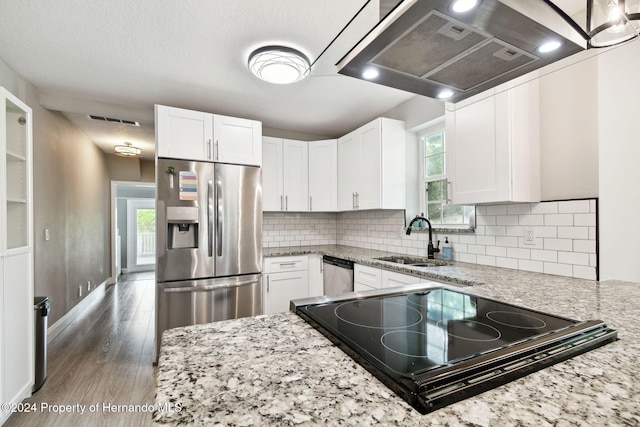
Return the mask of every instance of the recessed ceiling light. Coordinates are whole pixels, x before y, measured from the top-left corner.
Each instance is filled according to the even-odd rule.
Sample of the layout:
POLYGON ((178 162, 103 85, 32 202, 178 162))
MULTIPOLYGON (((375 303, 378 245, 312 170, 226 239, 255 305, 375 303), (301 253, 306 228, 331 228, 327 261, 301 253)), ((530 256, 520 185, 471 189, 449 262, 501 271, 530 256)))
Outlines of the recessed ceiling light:
POLYGON ((469 11, 475 8, 480 4, 480 0, 455 0, 451 6, 451 10, 456 13, 464 13, 469 11))
POLYGON ((538 47, 538 52, 543 53, 548 53, 556 50, 561 47, 562 43, 561 42, 556 40, 554 40, 546 42, 538 47))
POLYGON ((449 98, 455 94, 455 93, 453 90, 446 88, 444 89, 443 89, 436 95, 438 99, 445 99, 449 98))
POLYGON ((375 68, 368 68, 363 71, 362 76, 363 78, 368 80, 372 80, 378 77, 379 75, 379 71, 375 68))
POLYGON ((303 79, 310 73, 310 63, 308 58, 303 54, 295 49, 281 46, 267 46, 258 49, 251 53, 248 62, 248 66, 251 72, 259 78, 270 83, 279 84, 289 84, 303 79))

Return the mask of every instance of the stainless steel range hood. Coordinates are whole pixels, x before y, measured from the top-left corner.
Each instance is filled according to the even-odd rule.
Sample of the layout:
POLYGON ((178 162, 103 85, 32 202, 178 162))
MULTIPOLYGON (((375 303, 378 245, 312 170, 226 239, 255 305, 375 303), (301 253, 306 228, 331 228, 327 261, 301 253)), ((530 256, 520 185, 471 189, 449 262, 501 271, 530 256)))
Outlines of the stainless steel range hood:
MULTIPOLYGON (((455 14, 451 9, 452 0, 406 0, 399 2, 337 65, 339 73, 366 80, 362 72, 372 68, 378 71, 378 76, 368 81, 435 98, 446 87, 455 93, 446 101, 457 102, 529 72, 586 49, 587 44, 584 38, 542 0, 482 0, 478 9, 462 14, 455 14), (551 40, 561 41, 561 48, 546 54, 538 52, 539 46, 551 40)), ((381 0, 381 10, 388 9, 389 1, 381 0)))

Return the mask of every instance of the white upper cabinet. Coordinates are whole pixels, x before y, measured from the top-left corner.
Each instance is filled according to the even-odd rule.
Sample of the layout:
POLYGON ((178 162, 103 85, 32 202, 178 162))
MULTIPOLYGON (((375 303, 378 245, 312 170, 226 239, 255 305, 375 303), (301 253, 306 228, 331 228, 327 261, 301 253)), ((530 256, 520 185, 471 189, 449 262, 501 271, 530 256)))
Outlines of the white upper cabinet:
POLYGON ((252 165, 260 166, 262 159, 262 126, 260 122, 252 120, 231 117, 165 106, 155 105, 157 156, 162 157, 192 160, 211 161, 226 163, 252 165))
POLYGON ((405 209, 405 136, 404 122, 385 118, 379 118, 338 139, 338 210, 343 211, 362 209, 405 209))
POLYGON ((218 115, 213 115, 213 130, 214 150, 213 155, 214 161, 225 163, 253 165, 260 166, 262 161, 262 124, 258 121, 218 115))
POLYGON ((446 127, 448 198, 452 204, 475 204, 501 202, 540 202, 540 168, 539 81, 535 79, 527 82, 516 80, 457 104, 448 104, 445 113, 446 127))
POLYGON ((263 155, 262 166, 262 193, 263 211, 280 211, 284 209, 283 166, 283 152, 282 138, 263 137, 262 151, 263 155))
POLYGON ((337 156, 337 139, 317 141, 309 142, 309 211, 337 211, 337 178, 338 174, 337 165, 338 161, 337 156))
POLYGON ((308 158, 308 143, 303 141, 263 137, 263 173, 262 177, 263 191, 263 211, 309 211, 308 158))
POLYGON ((157 157, 161 157, 208 161, 212 160, 213 123, 211 114, 207 113, 171 107, 156 104, 155 113, 157 152, 157 157))

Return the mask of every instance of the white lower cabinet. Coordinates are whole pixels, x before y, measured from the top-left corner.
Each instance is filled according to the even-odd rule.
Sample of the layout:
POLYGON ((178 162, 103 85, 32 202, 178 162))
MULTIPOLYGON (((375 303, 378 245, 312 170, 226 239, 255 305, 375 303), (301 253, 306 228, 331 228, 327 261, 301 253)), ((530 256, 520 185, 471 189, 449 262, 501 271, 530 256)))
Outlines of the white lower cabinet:
POLYGON ((264 314, 270 314, 284 312, 290 310, 290 300, 309 297, 309 269, 308 258, 305 254, 304 256, 278 257, 266 258, 264 264, 264 314))
POLYGON ((354 270, 354 291, 376 289, 420 283, 422 280, 418 277, 373 267, 356 264, 354 270))
POLYGON ((382 270, 382 287, 385 288, 389 287, 400 286, 419 283, 422 281, 419 277, 413 276, 391 271, 386 270, 382 270))
POLYGON ((321 296, 324 294, 323 271, 322 255, 316 254, 309 254, 308 257, 309 287, 309 297, 321 296))
POLYGON ((372 267, 359 264, 355 264, 354 269, 354 291, 362 290, 377 289, 382 288, 382 279, 381 270, 377 268, 372 267))

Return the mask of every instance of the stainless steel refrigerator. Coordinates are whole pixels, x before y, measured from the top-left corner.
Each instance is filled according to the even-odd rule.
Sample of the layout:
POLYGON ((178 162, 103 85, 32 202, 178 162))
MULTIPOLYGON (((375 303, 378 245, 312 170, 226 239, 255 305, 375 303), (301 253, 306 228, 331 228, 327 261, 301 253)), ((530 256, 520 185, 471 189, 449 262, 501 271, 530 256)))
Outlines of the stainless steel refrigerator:
POLYGON ((156 339, 154 362, 158 360, 162 332, 169 328, 263 314, 262 272, 262 205, 261 172, 260 167, 158 158, 156 166, 157 201, 156 210, 157 243, 156 256, 156 339))

